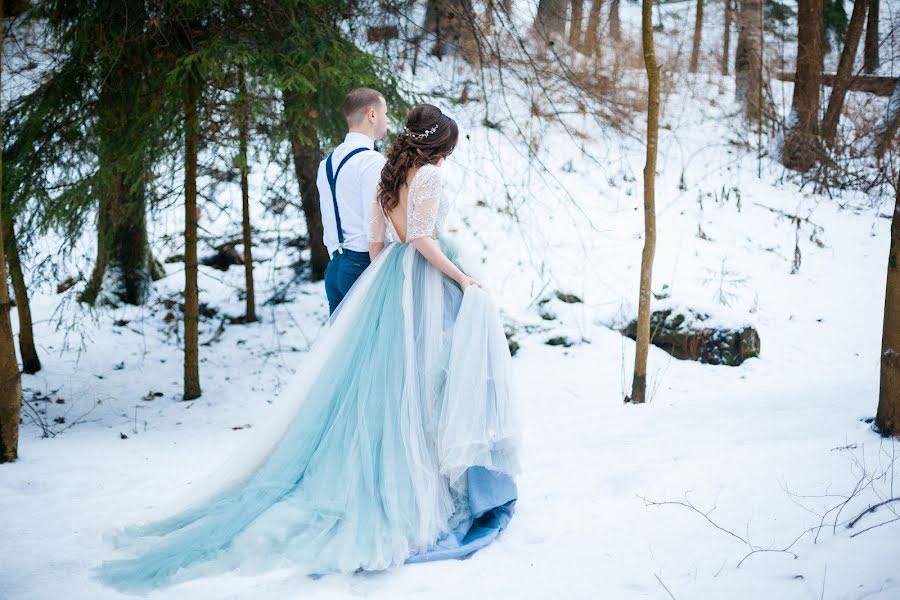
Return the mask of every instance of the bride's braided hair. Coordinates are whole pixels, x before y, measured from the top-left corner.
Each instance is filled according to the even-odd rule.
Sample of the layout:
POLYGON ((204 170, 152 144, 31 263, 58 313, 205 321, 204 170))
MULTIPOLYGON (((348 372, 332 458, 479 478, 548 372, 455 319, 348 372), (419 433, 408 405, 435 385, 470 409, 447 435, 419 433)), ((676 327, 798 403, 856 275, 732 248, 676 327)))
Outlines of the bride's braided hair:
POLYGON ((441 112, 436 106, 429 104, 419 104, 409 112, 404 129, 394 140, 387 151, 387 161, 381 173, 377 200, 386 214, 398 205, 400 189, 406 182, 409 170, 428 164, 434 164, 452 153, 458 140, 458 128, 455 121, 441 112))

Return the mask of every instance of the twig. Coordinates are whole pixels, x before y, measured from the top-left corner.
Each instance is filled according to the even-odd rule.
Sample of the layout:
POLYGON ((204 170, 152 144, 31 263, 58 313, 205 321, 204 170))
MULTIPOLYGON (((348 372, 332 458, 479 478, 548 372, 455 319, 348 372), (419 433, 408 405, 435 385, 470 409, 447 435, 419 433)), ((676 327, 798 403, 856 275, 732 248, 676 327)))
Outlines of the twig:
POLYGON ((865 529, 859 531, 855 533, 850 536, 852 538, 871 530, 893 522, 900 521, 900 517, 895 517, 894 519, 890 519, 887 521, 869 527, 865 529))
POLYGON ((659 583, 667 593, 672 600, 677 600, 670 590, 669 589, 658 575, 654 574, 655 577, 659 583))
POLYGON ((858 521, 862 519, 865 515, 873 512, 882 506, 886 505, 890 503, 900 501, 900 497, 895 497, 873 505, 867 508, 860 513, 854 518, 847 523, 847 528, 853 528, 858 521))

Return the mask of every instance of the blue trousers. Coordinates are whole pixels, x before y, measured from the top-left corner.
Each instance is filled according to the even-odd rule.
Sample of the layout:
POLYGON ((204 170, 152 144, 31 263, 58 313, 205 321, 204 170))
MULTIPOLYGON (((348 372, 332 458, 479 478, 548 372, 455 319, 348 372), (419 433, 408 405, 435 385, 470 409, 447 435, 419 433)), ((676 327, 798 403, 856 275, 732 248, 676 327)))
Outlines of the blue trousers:
POLYGON ((368 252, 356 252, 345 249, 342 253, 336 251, 332 256, 325 272, 324 279, 326 294, 328 300, 330 314, 333 314, 337 307, 363 272, 371 263, 368 252))

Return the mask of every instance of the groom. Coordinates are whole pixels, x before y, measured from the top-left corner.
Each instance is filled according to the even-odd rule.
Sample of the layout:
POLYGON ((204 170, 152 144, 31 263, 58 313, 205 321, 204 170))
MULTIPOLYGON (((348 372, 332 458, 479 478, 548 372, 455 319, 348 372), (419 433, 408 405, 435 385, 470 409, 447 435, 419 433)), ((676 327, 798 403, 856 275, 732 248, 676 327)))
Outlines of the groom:
POLYGON ((386 137, 388 122, 386 100, 380 92, 369 88, 356 88, 349 93, 344 101, 343 112, 348 124, 349 132, 342 143, 319 165, 317 177, 324 242, 331 258, 325 273, 325 287, 331 315, 370 262, 368 251, 368 235, 371 217, 371 205, 385 160, 382 154, 374 150, 374 141, 386 137))

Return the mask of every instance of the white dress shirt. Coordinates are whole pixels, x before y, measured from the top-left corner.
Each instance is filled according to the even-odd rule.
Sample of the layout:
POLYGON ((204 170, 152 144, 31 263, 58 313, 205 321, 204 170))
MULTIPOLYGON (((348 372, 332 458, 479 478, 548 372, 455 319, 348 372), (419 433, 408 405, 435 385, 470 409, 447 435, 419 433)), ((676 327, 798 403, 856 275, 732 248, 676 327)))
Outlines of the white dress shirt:
MULTIPOLYGON (((336 182, 337 199, 344 235, 344 248, 355 252, 368 252, 368 241, 371 217, 372 202, 386 158, 379 152, 367 151, 353 156, 342 168, 336 182)), ((326 160, 321 160, 317 175, 317 186, 319 191, 324 243, 330 255, 337 251, 339 243, 333 200, 326 173, 326 160)), ((363 133, 349 132, 342 143, 335 148, 332 159, 332 168, 336 174, 341 161, 350 151, 362 147, 374 149, 374 141, 363 133)))

